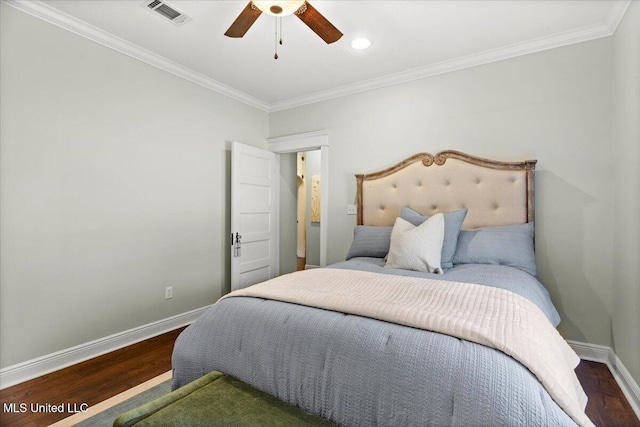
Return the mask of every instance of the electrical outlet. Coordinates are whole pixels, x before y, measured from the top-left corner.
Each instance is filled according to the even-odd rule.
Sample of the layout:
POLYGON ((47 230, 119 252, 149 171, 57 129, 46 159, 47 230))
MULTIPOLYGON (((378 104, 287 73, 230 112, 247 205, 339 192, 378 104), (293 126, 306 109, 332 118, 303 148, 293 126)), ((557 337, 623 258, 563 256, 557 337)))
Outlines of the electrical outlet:
POLYGON ((357 205, 355 204, 348 204, 347 207, 347 215, 356 215, 357 213, 357 205))
POLYGON ((172 299, 173 297, 173 287, 166 287, 165 290, 165 299, 172 299))

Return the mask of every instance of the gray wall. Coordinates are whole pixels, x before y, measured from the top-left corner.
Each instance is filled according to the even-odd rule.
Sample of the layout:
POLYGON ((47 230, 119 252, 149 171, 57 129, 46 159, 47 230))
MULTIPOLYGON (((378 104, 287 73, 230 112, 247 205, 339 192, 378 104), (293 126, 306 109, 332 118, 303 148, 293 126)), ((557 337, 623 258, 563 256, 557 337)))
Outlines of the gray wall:
POLYGON ((640 225, 637 218, 640 206, 640 2, 632 2, 614 37, 614 138, 613 153, 615 164, 613 169, 614 193, 614 231, 613 272, 612 343, 616 353, 634 378, 636 383, 640 383, 640 262, 640 225))
POLYGON ((390 165, 417 152, 455 149, 486 157, 504 160, 539 159, 536 176, 537 192, 537 227, 536 240, 540 277, 547 285, 562 316, 561 331, 566 338, 611 346, 611 291, 613 247, 611 134, 612 130, 612 39, 607 38, 511 59, 270 114, 270 133, 272 137, 324 129, 330 129, 330 183, 328 263, 343 260, 352 239, 355 217, 346 215, 346 205, 355 201, 355 173, 373 171, 390 165))
POLYGON ((214 302, 228 288, 229 178, 230 155, 228 141, 235 140, 266 147, 269 115, 27 15, 1 3, 1 109, 0 162, 1 217, 0 278, 1 367, 5 367, 198 308, 214 302), (164 287, 174 286, 174 299, 164 300, 164 287))

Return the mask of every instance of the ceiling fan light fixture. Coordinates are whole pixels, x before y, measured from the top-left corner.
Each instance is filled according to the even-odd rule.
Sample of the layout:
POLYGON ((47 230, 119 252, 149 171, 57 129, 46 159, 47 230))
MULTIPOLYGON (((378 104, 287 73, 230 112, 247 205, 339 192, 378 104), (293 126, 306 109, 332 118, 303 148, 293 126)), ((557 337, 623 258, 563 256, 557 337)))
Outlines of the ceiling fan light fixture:
POLYGON ((291 15, 295 13, 305 5, 306 1, 302 0, 254 0, 250 3, 256 8, 262 12, 269 15, 279 17, 291 15))

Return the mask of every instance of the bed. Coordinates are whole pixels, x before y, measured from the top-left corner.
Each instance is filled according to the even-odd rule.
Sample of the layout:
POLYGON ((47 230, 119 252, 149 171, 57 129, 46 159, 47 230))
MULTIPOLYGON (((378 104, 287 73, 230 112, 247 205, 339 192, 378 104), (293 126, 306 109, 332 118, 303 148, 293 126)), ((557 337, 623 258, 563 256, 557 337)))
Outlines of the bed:
POLYGON ((177 338, 172 359, 174 390, 217 369, 292 404, 343 426, 408 426, 412 425, 495 426, 531 425, 559 426, 592 425, 584 413, 586 398, 573 370, 580 360, 555 330, 560 320, 545 288, 537 279, 534 249, 534 161, 500 163, 451 150, 435 154, 419 153, 379 172, 356 175, 358 213, 353 242, 345 260, 325 268, 293 273, 232 293, 221 299, 177 338))

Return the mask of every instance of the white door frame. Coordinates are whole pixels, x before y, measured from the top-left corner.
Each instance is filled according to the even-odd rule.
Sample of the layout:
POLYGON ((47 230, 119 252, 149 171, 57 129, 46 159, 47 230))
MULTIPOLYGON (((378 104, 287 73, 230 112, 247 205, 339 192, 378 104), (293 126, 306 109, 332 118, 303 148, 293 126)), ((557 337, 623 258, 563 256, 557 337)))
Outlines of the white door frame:
POLYGON ((320 192, 320 215, 321 219, 320 224, 320 266, 325 267, 327 263, 328 221, 329 185, 329 130, 317 131, 271 138, 267 138, 268 149, 278 155, 292 153, 317 150, 321 150, 321 178, 322 182, 320 192))

